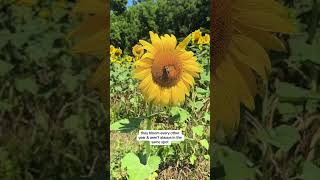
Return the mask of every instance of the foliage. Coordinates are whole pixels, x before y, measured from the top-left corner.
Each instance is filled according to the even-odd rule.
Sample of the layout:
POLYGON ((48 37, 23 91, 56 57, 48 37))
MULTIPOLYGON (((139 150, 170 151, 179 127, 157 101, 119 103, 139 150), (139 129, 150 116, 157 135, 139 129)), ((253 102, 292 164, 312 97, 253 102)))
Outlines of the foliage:
POLYGON ((169 0, 164 0, 158 1, 149 0, 140 2, 135 5, 128 8, 123 13, 118 15, 114 13, 111 14, 111 32, 110 36, 111 40, 111 44, 113 44, 128 52, 132 49, 128 48, 131 47, 140 39, 146 39, 148 36, 148 32, 151 31, 162 34, 168 33, 170 34, 174 34, 178 37, 184 37, 199 27, 209 29, 209 0, 191 0, 187 1, 183 0, 177 0, 173 1, 169 0))
POLYGON ((66 40, 65 35, 78 21, 69 17, 70 10, 74 3, 67 1, 21 1, 17 4, 14 0, 0 1, 0 19, 0 32, 1 36, 0 51, 0 82, 1 86, 0 97, 0 179, 68 179, 75 177, 91 175, 99 169, 105 169, 105 159, 99 155, 105 154, 105 116, 97 95, 86 87, 86 81, 91 72, 91 67, 96 65, 96 59, 90 58, 90 61, 81 61, 69 53, 69 44, 66 40))
POLYGON ((318 121, 319 113, 319 66, 319 10, 319 4, 312 0, 308 1, 285 0, 281 1, 290 8, 290 14, 292 21, 298 28, 301 31, 290 37, 278 36, 284 41, 287 46, 288 51, 284 53, 273 52, 269 52, 272 62, 273 67, 268 86, 265 90, 264 98, 256 97, 256 112, 251 112, 242 107, 241 127, 236 138, 230 142, 223 139, 223 134, 219 132, 216 133, 217 141, 214 145, 213 158, 217 166, 223 165, 226 175, 226 180, 265 179, 319 179, 320 156, 319 152, 319 129, 320 125, 318 121))

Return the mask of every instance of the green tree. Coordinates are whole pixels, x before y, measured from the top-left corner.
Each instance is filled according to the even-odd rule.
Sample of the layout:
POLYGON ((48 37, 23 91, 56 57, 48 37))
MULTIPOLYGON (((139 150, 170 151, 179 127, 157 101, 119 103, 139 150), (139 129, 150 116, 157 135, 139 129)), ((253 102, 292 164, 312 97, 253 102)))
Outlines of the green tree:
POLYGON ((187 0, 189 1, 181 0, 161 0, 157 1, 151 0, 141 0, 137 4, 127 8, 123 13, 119 14, 113 13, 111 16, 111 43, 124 49, 129 51, 134 44, 138 42, 139 39, 148 39, 150 30, 161 34, 167 33, 176 35, 178 37, 183 37, 200 27, 208 29, 210 24, 209 17, 209 0, 187 0))
POLYGON ((114 14, 121 14, 126 10, 126 6, 128 2, 128 0, 111 0, 110 4, 111 8, 112 11, 116 13, 114 14))

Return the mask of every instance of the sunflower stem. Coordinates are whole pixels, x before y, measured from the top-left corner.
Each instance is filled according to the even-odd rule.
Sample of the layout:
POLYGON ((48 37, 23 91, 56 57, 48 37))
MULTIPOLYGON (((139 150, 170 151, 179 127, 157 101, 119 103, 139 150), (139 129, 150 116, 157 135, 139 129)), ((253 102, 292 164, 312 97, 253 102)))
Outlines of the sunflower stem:
MULTIPOLYGON (((148 140, 146 143, 146 144, 147 159, 149 158, 151 153, 151 148, 150 143, 148 140)), ((147 120, 147 130, 151 130, 152 121, 152 117, 149 117, 147 120)), ((152 105, 150 102, 147 116, 150 116, 152 113, 152 105)))

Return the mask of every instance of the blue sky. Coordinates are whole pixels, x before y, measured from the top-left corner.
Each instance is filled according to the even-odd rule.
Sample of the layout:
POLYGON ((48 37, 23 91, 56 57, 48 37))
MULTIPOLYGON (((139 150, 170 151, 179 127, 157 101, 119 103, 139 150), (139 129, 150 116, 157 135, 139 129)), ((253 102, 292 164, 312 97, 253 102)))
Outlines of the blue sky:
POLYGON ((132 6, 133 2, 133 0, 128 0, 128 2, 127 6, 132 6))

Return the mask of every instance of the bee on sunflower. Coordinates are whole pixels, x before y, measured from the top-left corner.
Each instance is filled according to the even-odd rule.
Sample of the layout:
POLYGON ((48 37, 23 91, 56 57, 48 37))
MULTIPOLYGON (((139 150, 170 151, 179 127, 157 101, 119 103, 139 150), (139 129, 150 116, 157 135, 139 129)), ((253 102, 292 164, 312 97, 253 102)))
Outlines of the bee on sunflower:
POLYGON ((271 64, 266 49, 278 51, 286 51, 285 47, 281 41, 274 33, 279 33, 292 34, 295 30, 289 20, 288 13, 284 7, 278 2, 274 0, 216 0, 211 2, 211 27, 212 31, 211 40, 213 42, 211 48, 212 74, 211 74, 213 97, 212 99, 213 125, 215 129, 219 123, 227 136, 231 137, 236 134, 240 121, 240 104, 242 104, 250 110, 255 110, 254 97, 259 94, 257 81, 260 77, 265 85, 267 82, 269 73, 271 68, 271 64))
POLYGON ((139 87, 146 101, 163 106, 172 105, 176 105, 184 102, 186 94, 189 97, 189 91, 195 85, 194 77, 198 77, 200 72, 202 72, 202 68, 197 62, 195 57, 191 51, 184 50, 191 39, 190 35, 177 45, 177 40, 175 36, 166 34, 160 37, 157 34, 149 31, 151 43, 141 40, 139 41, 147 52, 135 63, 135 67, 133 77, 137 79, 141 80, 139 87))

